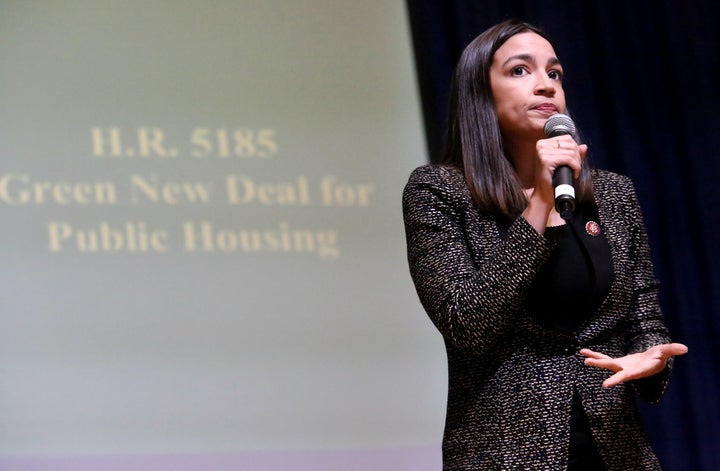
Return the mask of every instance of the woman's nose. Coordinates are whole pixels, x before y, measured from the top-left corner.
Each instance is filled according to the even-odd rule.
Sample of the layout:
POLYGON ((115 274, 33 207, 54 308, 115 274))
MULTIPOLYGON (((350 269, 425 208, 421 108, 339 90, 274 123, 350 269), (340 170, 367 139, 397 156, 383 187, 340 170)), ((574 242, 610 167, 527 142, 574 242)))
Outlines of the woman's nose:
POLYGON ((547 96, 553 96, 556 92, 557 82, 549 77, 545 74, 538 74, 535 85, 535 94, 547 96))

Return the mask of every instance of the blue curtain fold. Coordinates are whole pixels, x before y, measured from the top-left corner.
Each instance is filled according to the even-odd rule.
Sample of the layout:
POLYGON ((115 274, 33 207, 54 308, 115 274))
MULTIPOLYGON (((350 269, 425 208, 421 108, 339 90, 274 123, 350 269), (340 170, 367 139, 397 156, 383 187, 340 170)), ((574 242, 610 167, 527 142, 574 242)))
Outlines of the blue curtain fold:
POLYGON ((588 0, 580 2, 525 0, 448 1, 433 0, 407 0, 430 160, 436 162, 441 146, 451 74, 460 52, 474 37, 488 27, 509 17, 520 18, 544 29, 552 39, 565 71, 564 83, 569 109, 589 146, 592 165, 631 176, 637 188, 649 234, 656 274, 661 282, 661 306, 674 339, 689 345, 689 355, 678 358, 668 393, 658 406, 640 405, 647 431, 665 470, 720 470, 720 370, 717 359, 720 342, 720 212, 717 208, 720 197, 720 149, 720 29, 720 6, 711 0, 679 1, 666 0, 626 1, 588 0))

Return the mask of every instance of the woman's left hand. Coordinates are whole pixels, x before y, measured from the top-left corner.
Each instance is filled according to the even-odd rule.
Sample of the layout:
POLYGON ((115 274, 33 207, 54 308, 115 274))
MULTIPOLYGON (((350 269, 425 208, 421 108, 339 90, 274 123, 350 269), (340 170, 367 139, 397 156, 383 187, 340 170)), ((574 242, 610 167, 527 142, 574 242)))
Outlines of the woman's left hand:
POLYGON ((615 358, 587 349, 581 349, 580 353, 586 357, 585 364, 591 366, 609 369, 616 373, 603 382, 603 386, 608 388, 624 382, 654 375, 661 372, 665 367, 668 359, 673 356, 678 356, 687 353, 689 347, 679 343, 672 343, 654 346, 642 352, 615 358))

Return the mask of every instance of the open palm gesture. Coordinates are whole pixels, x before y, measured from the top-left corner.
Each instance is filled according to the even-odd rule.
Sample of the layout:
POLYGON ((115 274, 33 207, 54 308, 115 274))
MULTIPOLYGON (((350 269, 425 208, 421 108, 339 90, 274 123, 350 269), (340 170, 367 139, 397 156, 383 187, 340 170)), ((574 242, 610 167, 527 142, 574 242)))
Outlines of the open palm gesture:
POLYGON ((604 354, 587 349, 581 349, 580 353, 586 357, 585 364, 591 366, 609 369, 616 373, 603 382, 603 386, 608 388, 624 382, 654 375, 661 372, 665 367, 668 359, 673 356, 678 356, 687 353, 689 347, 679 343, 671 343, 653 346, 645 351, 616 358, 612 358, 604 354))

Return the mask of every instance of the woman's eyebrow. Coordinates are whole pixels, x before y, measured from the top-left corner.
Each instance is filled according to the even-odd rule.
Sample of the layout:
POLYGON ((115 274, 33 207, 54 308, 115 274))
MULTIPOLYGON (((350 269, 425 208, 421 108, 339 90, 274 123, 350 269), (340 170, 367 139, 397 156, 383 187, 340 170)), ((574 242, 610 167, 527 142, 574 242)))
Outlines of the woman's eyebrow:
MULTIPOLYGON (((532 54, 522 53, 524 54, 519 54, 509 57, 505 62, 504 60, 503 66, 514 60, 520 60, 530 62, 535 62, 535 58, 532 54)), ((553 56, 548 59, 548 65, 556 65, 561 63, 558 58, 553 56)))

